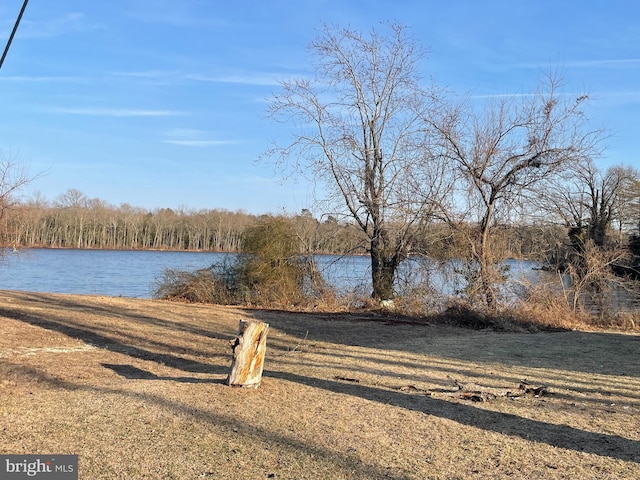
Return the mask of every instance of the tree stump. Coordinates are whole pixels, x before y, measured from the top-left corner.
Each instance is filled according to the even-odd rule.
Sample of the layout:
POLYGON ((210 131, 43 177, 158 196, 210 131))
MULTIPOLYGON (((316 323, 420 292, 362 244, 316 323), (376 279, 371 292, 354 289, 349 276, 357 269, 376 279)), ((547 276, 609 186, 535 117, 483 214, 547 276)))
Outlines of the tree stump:
POLYGON ((266 340, 269 324, 260 321, 248 320, 240 320, 239 325, 239 333, 237 337, 230 342, 232 347, 233 357, 229 375, 227 379, 227 384, 231 386, 238 386, 252 388, 256 388, 260 385, 263 369, 266 350, 266 340))

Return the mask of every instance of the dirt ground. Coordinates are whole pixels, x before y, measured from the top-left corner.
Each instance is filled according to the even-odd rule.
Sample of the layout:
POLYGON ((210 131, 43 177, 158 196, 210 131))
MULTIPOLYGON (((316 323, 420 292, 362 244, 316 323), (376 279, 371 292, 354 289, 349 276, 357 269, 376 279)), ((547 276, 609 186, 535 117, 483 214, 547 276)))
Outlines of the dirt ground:
POLYGON ((80 479, 465 479, 469 478, 550 479, 640 479, 640 335, 608 332, 500 333, 407 322, 391 316, 294 313, 172 303, 164 301, 0 291, 0 454, 78 454, 80 479), (225 386, 231 360, 230 343, 243 317, 269 322, 264 381, 257 390, 225 386))

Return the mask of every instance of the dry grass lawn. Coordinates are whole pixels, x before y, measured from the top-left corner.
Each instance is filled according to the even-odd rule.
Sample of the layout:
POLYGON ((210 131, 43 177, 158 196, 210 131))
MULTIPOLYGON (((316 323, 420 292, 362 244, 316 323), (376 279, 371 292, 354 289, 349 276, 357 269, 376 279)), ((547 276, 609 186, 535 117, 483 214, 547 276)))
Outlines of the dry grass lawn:
POLYGON ((0 291, 0 454, 79 454, 80 479, 464 479, 468 478, 551 479, 640 479, 640 335, 608 332, 500 333, 403 322, 392 317, 291 313, 117 298, 0 291), (229 340, 235 336, 240 318, 257 318, 271 324, 263 384, 256 390, 228 387, 224 383, 231 362, 229 340), (546 387, 542 395, 520 395, 519 386, 524 379, 532 387, 546 387))

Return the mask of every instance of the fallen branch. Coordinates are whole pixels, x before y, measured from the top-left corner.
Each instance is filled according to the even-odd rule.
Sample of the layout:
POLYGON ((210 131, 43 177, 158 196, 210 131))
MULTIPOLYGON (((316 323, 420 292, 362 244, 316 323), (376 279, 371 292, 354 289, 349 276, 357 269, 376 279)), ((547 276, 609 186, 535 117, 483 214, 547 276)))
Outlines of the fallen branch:
POLYGON ((292 353, 297 351, 301 351, 299 347, 303 346, 308 336, 308 329, 303 339, 299 341, 297 345, 295 347, 288 351, 277 355, 273 355, 273 357, 278 357, 290 355, 292 353))
POLYGON ((392 388, 405 392, 423 394, 429 396, 433 396, 437 393, 445 396, 452 397, 475 402, 486 402, 501 397, 514 399, 525 396, 529 396, 538 397, 550 395, 549 387, 545 386, 531 386, 525 379, 521 382, 516 390, 500 388, 487 387, 472 383, 462 383, 449 376, 447 377, 453 384, 456 390, 428 390, 416 387, 415 385, 408 385, 392 388))

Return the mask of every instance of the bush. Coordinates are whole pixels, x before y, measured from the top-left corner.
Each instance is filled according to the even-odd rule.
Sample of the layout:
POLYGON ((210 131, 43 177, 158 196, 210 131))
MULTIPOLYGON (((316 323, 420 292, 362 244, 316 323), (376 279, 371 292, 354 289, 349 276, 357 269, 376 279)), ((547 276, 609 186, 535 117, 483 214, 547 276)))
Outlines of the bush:
POLYGON ((235 261, 192 272, 166 270, 156 289, 156 297, 196 302, 227 304, 250 304, 264 306, 277 306, 286 307, 303 305, 314 297, 325 296, 327 287, 317 270, 312 258, 299 256, 300 245, 291 221, 281 217, 265 217, 245 232, 243 254, 236 257, 235 261))
POLYGON ((187 302, 200 303, 233 304, 238 303, 238 288, 235 281, 237 277, 236 266, 232 264, 226 263, 221 265, 214 265, 208 268, 197 270, 193 272, 168 269, 164 271, 163 276, 157 283, 154 297, 158 298, 185 301, 187 302))
POLYGON ((246 254, 243 258, 242 265, 240 269, 240 283, 251 292, 252 300, 258 303, 295 304, 300 303, 303 297, 301 285, 304 271, 297 258, 300 246, 291 223, 282 218, 267 217, 248 230, 244 239, 243 250, 246 254))

